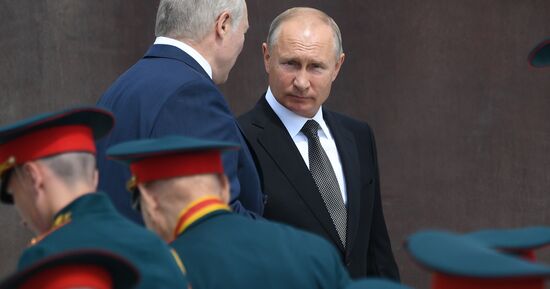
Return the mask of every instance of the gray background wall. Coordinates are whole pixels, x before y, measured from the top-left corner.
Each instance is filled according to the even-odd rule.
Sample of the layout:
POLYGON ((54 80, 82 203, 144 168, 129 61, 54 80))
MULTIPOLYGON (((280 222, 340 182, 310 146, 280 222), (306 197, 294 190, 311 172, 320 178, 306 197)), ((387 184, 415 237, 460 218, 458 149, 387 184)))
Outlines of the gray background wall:
MULTIPOLYGON (((369 122, 377 136, 385 214, 397 260, 405 283, 418 288, 428 288, 429 275, 413 263, 401 246, 408 234, 424 228, 441 228, 462 232, 488 227, 510 227, 543 224, 550 225, 550 115, 550 70, 529 69, 526 62, 527 53, 539 41, 550 36, 550 0, 452 0, 274 1, 248 0, 250 27, 244 49, 227 83, 222 87, 236 115, 252 107, 266 87, 260 47, 272 18, 287 8, 293 6, 310 6, 322 9, 335 18, 342 31, 347 58, 326 106, 369 122)), ((158 1, 90 0, 2 0, 0 4, 0 46, 0 125, 35 113, 78 104, 92 104, 115 78, 143 54, 152 41, 155 12, 158 1)), ((20 226, 14 207, 0 206, 0 277, 10 273, 31 235, 20 226)), ((543 253, 540 258, 550 262, 550 252, 543 253)))

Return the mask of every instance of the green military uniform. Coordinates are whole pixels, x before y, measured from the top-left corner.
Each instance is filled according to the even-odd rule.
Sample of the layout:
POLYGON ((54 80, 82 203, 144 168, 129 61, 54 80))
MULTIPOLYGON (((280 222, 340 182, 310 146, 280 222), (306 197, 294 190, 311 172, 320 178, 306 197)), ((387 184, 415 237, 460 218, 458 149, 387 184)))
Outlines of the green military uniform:
POLYGON ((17 269, 21 270, 50 255, 70 250, 90 248, 103 249, 117 253, 128 260, 137 267, 143 277, 139 288, 147 289, 174 288, 185 288, 186 281, 184 276, 168 246, 164 242, 151 232, 126 219, 116 211, 105 193, 91 193, 78 198, 57 214, 55 225, 49 233, 39 238, 33 245, 23 252, 17 269))
POLYGON ((343 288, 350 282, 349 276, 336 251, 328 242, 312 234, 295 229, 288 226, 267 221, 260 221, 248 219, 228 211, 228 206, 205 212, 180 233, 171 245, 181 257, 187 268, 189 281, 195 289, 218 288, 324 288, 330 289, 343 288))
MULTIPOLYGON (((351 281, 346 269, 334 247, 323 239, 315 235, 280 224, 262 220, 254 220, 243 217, 231 212, 227 204, 221 201, 218 196, 207 195, 192 202, 181 213, 170 244, 176 250, 186 267, 188 280, 194 289, 233 288, 237 289, 250 288, 283 288, 287 289, 322 288, 332 289, 345 288, 351 281)), ((141 140, 124 143, 114 146, 106 152, 112 158, 129 163, 133 176, 131 184, 147 183, 153 181, 182 176, 201 174, 224 174, 220 156, 220 150, 235 146, 227 143, 201 140, 177 136, 156 139, 141 140)))
MULTIPOLYGON (((74 200, 55 215, 49 231, 41 235, 21 256, 18 268, 21 271, 51 255, 77 249, 103 249, 125 257, 137 267, 142 278, 139 288, 147 289, 156 288, 186 288, 187 284, 182 267, 175 258, 175 253, 159 238, 151 232, 131 222, 116 212, 107 195, 100 193, 87 193, 74 200)), ((34 161, 67 153, 79 152, 95 155, 95 140, 107 134, 112 127, 114 122, 112 114, 106 110, 94 107, 81 107, 40 115, 0 128, 0 201, 10 204, 16 202, 12 193, 8 191, 10 180, 15 168, 34 161)), ((17 194, 23 194, 28 192, 19 190, 17 194)))
POLYGON ((355 280, 345 289, 412 289, 412 288, 401 284, 394 281, 381 278, 364 278, 355 280))

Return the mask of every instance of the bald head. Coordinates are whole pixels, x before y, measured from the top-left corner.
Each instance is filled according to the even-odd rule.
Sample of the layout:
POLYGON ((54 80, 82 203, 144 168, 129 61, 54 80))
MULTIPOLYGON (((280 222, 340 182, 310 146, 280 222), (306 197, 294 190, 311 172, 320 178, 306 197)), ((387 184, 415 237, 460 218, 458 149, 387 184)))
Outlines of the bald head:
POLYGON ((322 11, 313 8, 303 7, 296 7, 287 10, 276 17, 271 23, 267 38, 267 46, 270 51, 276 44, 283 27, 289 25, 293 27, 300 27, 307 32, 308 28, 312 28, 322 24, 329 26, 332 31, 332 36, 334 43, 335 57, 339 57, 343 52, 342 39, 339 27, 332 18, 322 11))

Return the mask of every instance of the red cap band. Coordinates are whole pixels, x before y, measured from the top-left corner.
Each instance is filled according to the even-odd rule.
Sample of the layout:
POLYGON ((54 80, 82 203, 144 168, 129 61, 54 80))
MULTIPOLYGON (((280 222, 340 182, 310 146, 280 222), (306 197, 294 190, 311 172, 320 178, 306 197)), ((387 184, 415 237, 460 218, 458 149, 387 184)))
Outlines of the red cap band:
POLYGON ((541 277, 520 277, 514 278, 510 277, 506 278, 479 278, 452 276, 443 274, 435 273, 432 280, 432 289, 544 289, 544 279, 541 277))
POLYGON ((0 162, 6 161, 9 157, 14 156, 17 164, 21 164, 33 160, 61 153, 73 151, 89 152, 95 154, 96 150, 92 131, 89 127, 81 125, 68 125, 66 126, 50 127, 26 134, 16 138, 4 144, 0 144, 0 162))
POLYGON ((536 260, 536 255, 534 251, 535 250, 531 250, 528 249, 524 250, 518 250, 517 253, 520 256, 525 259, 529 261, 535 262, 536 260))
POLYGON ((110 274, 104 269, 98 266, 86 265, 67 265, 44 270, 31 277, 31 279, 24 283, 19 289, 34 289, 38 288, 45 289, 62 289, 87 287, 97 289, 111 289, 113 284, 110 274))
POLYGON ((149 157, 142 160, 131 163, 130 168, 133 174, 136 178, 136 183, 144 183, 161 179, 165 179, 182 176, 211 173, 223 173, 223 167, 219 150, 211 150, 209 151, 200 151, 184 153, 176 153, 168 155, 156 156, 149 157))

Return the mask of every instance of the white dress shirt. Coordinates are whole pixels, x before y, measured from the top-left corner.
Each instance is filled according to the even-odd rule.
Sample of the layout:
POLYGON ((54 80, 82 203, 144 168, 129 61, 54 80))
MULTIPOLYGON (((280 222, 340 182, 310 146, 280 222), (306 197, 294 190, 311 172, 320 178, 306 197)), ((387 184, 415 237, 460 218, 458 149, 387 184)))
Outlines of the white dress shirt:
POLYGON ((197 61, 202 68, 206 71, 210 78, 212 78, 212 70, 211 66, 208 62, 200 53, 190 46, 180 41, 170 38, 160 36, 162 37, 157 37, 154 43, 155 44, 168 45, 176 47, 180 49, 192 57, 196 61, 197 61))
MULTIPOLYGON (((289 110, 278 102, 273 95, 269 87, 268 88, 265 99, 284 125, 299 151, 305 163, 309 169, 308 138, 300 131, 308 119, 297 114, 289 110)), ((345 205, 347 202, 347 195, 344 174, 337 148, 334 140, 326 123, 323 117, 322 106, 312 119, 319 123, 320 127, 318 134, 320 142, 330 161, 338 182, 344 203, 345 205)))

